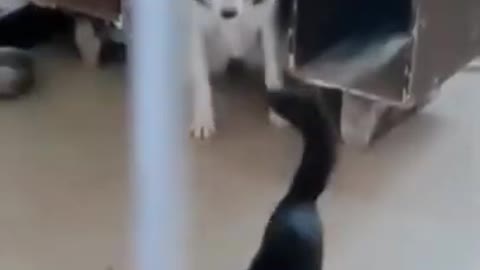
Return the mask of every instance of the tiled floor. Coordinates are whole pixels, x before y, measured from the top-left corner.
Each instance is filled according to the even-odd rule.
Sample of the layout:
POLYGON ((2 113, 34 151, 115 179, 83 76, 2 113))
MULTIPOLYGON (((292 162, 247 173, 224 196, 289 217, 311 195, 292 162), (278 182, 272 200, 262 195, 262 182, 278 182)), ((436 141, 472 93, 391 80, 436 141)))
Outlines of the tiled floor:
MULTIPOLYGON (((125 269, 128 194, 125 122, 125 86, 121 68, 111 67, 95 71, 82 66, 72 52, 47 50, 38 52, 39 82, 34 94, 22 100, 0 103, 0 269, 19 270, 62 270, 125 269)), ((342 149, 342 157, 331 186, 319 203, 326 228, 326 270, 366 269, 371 270, 479 270, 480 264, 480 126, 477 115, 480 111, 480 75, 464 73, 449 82, 438 100, 421 114, 396 129, 367 153, 346 148, 342 149)), ((219 112, 219 135, 209 144, 192 143, 194 158, 194 178, 192 182, 192 269, 205 270, 244 269, 256 247, 268 214, 289 183, 289 178, 298 160, 301 141, 292 130, 278 130, 267 125, 264 103, 258 91, 245 90, 243 85, 217 91, 219 112)))

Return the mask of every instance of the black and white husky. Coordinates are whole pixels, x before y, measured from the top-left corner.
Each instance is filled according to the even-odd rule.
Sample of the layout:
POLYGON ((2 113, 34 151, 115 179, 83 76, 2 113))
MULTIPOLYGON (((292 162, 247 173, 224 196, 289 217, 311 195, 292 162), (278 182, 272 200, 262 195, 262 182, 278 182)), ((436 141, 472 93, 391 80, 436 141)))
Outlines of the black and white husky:
MULTIPOLYGON (((207 57, 207 42, 209 38, 214 38, 220 42, 229 59, 239 59, 244 58, 247 51, 257 42, 259 33, 264 56, 265 82, 268 91, 275 91, 283 88, 282 73, 277 53, 279 37, 276 17, 280 0, 190 0, 193 6, 193 24, 190 56, 193 93, 193 115, 191 133, 194 138, 207 139, 215 132, 215 119, 212 101, 212 89, 209 79, 211 67, 207 57)), ((277 116, 270 109, 269 116, 272 123, 279 125, 285 124, 282 119, 277 116)))

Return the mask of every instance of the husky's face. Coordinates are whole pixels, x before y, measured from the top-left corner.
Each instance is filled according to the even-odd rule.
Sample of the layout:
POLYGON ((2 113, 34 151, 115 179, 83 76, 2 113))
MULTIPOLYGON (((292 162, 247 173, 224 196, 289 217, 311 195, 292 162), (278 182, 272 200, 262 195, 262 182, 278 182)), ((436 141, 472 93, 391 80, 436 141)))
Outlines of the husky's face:
POLYGON ((272 1, 270 0, 194 0, 210 8, 218 15, 222 18, 226 20, 230 20, 240 16, 246 7, 256 5, 266 1, 272 1))

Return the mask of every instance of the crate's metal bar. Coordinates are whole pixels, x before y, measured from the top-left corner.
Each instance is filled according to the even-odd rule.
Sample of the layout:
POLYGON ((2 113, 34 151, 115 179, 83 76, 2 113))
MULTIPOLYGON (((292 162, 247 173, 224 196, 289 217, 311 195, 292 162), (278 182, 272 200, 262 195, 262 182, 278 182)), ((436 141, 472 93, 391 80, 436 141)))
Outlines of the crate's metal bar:
POLYGON ((476 72, 480 71, 480 57, 475 58, 467 67, 466 70, 470 72, 472 71, 476 72))
POLYGON ((132 230, 133 242, 133 270, 180 270, 187 269, 187 259, 185 245, 185 236, 187 211, 186 202, 186 172, 188 168, 185 164, 185 145, 182 112, 183 105, 180 67, 183 44, 181 35, 187 35, 178 19, 186 17, 179 14, 181 1, 175 0, 133 0, 131 4, 131 31, 129 51, 131 129, 132 179, 131 183, 133 207, 133 223, 132 230))

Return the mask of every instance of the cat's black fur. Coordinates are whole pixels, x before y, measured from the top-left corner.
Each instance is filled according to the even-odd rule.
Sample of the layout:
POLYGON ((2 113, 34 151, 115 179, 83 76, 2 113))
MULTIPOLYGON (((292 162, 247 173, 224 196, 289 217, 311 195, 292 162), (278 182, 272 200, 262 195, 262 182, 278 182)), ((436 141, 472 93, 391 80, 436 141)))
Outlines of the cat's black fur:
POLYGON ((270 105, 282 116, 293 124, 303 135, 304 145, 304 150, 301 162, 287 193, 279 203, 272 215, 265 230, 260 248, 250 266, 249 270, 322 270, 323 252, 322 227, 316 206, 316 201, 327 185, 330 174, 334 167, 336 158, 336 141, 332 126, 315 102, 310 98, 303 97, 289 93, 276 93, 268 93, 270 105))

